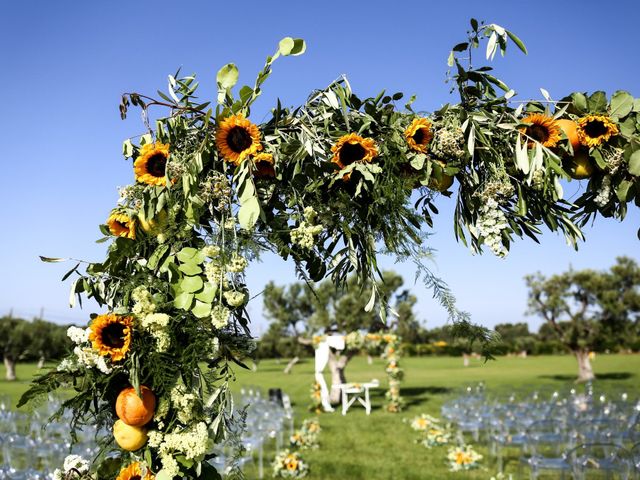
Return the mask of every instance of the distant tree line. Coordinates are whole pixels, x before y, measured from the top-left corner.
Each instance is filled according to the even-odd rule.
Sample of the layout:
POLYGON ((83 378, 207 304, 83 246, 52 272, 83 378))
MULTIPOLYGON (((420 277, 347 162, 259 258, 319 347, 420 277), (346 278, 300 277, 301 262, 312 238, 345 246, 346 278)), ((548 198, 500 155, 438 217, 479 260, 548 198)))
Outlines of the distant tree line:
MULTIPOLYGON (((554 328, 546 323, 541 325, 538 331, 530 331, 528 323, 523 322, 518 323, 505 323, 496 325, 495 330, 500 336, 500 341, 495 348, 495 353, 499 355, 540 355, 569 353, 564 343, 560 340, 554 328)), ((457 356, 479 352, 467 340, 453 337, 448 327, 426 329, 419 326, 415 328, 403 328, 399 326, 396 331, 403 338, 403 354, 409 356, 457 356)), ((313 349, 302 349, 294 336, 290 335, 271 324, 269 330, 260 338, 256 354, 258 358, 290 358, 296 356, 313 356, 313 349)), ((595 338, 590 351, 598 353, 640 352, 640 332, 637 328, 623 338, 615 338, 604 333, 595 338)))
POLYGON ((10 381, 16 380, 16 365, 20 362, 37 362, 41 369, 46 361, 59 359, 69 351, 72 345, 66 334, 67 326, 57 324, 40 319, 27 320, 7 315, 0 318, 0 352, 5 368, 5 378, 10 381))

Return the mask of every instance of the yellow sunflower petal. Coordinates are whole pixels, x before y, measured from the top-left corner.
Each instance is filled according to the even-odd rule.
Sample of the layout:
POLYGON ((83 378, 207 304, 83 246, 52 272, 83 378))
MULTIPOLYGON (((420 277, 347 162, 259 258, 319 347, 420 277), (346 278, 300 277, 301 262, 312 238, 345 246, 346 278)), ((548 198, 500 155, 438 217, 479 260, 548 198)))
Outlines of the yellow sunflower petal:
POLYGON ((588 115, 577 120, 577 133, 581 144, 588 147, 596 147, 605 143, 613 136, 618 135, 619 131, 617 126, 610 117, 603 115, 588 115))
POLYGON ((415 118, 403 133, 408 144, 411 149, 422 153, 426 153, 429 144, 433 138, 433 134, 431 130, 432 125, 431 121, 425 118, 415 118))
POLYGON ((561 139, 561 128, 553 118, 547 115, 535 113, 537 114, 530 114, 522 120, 522 123, 531 124, 526 127, 520 129, 520 132, 528 137, 528 145, 530 148, 534 146, 536 141, 548 148, 555 147, 561 139))
POLYGON ((132 317, 113 314, 103 314, 96 317, 91 321, 89 339, 92 343, 92 348, 97 351, 100 356, 110 356, 112 361, 118 361, 122 359, 129 350, 131 341, 132 317))
POLYGON ((254 169, 254 173, 255 177, 260 178, 266 178, 275 177, 274 160, 272 154, 268 153, 259 153, 252 158, 254 169))
POLYGON ((355 133, 351 133, 341 137, 330 149, 334 154, 331 161, 336 164, 342 169, 351 164, 356 162, 365 163, 370 163, 378 154, 376 143, 373 138, 363 138, 355 133))
POLYGON ((262 151, 261 139, 261 135, 258 127, 247 119, 242 115, 233 115, 224 119, 219 123, 216 134, 216 145, 220 153, 227 162, 238 165, 248 157, 262 151))
POLYGON ((169 144, 156 143, 152 144, 145 144, 142 148, 139 155, 134 162, 134 172, 136 181, 150 185, 162 186, 166 185, 166 167, 169 156, 169 144))
POLYGON ((117 480, 153 480, 156 478, 149 472, 148 468, 146 475, 142 478, 142 468, 140 462, 134 462, 122 469, 116 479, 117 480))
POLYGON ((136 239, 135 220, 123 213, 116 212, 112 212, 106 223, 112 235, 132 239, 136 239))

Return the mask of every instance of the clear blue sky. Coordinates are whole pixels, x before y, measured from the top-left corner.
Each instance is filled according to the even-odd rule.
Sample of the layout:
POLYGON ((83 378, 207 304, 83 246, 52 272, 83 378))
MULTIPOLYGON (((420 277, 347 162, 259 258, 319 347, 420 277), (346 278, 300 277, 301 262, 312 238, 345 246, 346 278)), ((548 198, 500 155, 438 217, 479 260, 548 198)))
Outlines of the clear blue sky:
MULTIPOLYGON (((0 190, 0 213, 4 224, 0 254, 0 311, 32 317, 43 307, 46 319, 84 322, 94 308, 68 310, 68 285, 58 282, 67 265, 40 264, 37 255, 73 257, 97 261, 103 258, 105 246, 93 243, 101 235, 97 229, 117 200, 116 186, 132 182, 132 167, 121 158, 121 141, 144 130, 137 114, 121 122, 117 108, 121 92, 134 91, 151 94, 166 87, 166 77, 178 68, 199 74, 202 98, 214 98, 216 69, 230 61, 240 67, 241 81, 252 82, 266 55, 271 54, 282 36, 305 37, 309 48, 305 56, 279 60, 252 117, 259 122, 278 96, 287 105, 299 104, 313 88, 323 87, 342 73, 347 74, 355 91, 367 96, 384 89, 418 94, 417 108, 431 111, 452 100, 444 81, 449 47, 463 40, 470 16, 500 24, 519 34, 530 50, 527 57, 514 50, 494 62, 499 76, 518 92, 519 98, 541 97, 537 88, 544 87, 557 99, 574 90, 587 91, 624 89, 640 97, 637 27, 640 3, 635 0, 604 3, 600 1, 491 1, 429 2, 425 1, 223 2, 206 1, 170 2, 162 0, 96 2, 29 0, 5 3, 0 20, 0 56, 4 74, 0 131, 3 186, 0 190)), ((538 269, 548 274, 573 267, 606 268, 621 254, 637 257, 639 214, 633 206, 625 224, 603 219, 586 231, 588 239, 577 254, 558 235, 546 234, 540 246, 527 239, 516 243, 505 261, 489 255, 475 257, 454 239, 452 231, 452 200, 443 197, 437 202, 441 210, 430 244, 439 251, 433 268, 455 291, 461 307, 471 312, 475 320, 487 325, 525 319, 526 291, 521 277, 538 269)), ((292 267, 273 257, 250 268, 249 282, 254 294, 270 279, 284 284, 294 280, 292 267)), ((447 315, 430 300, 431 294, 418 284, 413 290, 420 298, 419 315, 430 327, 443 324, 447 315)), ((265 329, 260 299, 250 306, 256 334, 265 329)), ((397 268, 411 284, 414 270, 407 266, 397 268)), ((570 195, 578 190, 576 182, 566 189, 570 195)))

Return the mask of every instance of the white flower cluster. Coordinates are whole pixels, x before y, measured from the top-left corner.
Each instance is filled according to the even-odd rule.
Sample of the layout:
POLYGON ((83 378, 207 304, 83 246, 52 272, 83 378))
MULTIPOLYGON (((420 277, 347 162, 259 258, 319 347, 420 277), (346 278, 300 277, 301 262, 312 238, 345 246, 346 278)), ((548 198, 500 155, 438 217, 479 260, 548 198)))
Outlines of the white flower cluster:
POLYGON ((153 336, 156 342, 156 350, 159 352, 166 352, 170 345, 170 337, 168 331, 168 327, 170 320, 169 315, 162 313, 152 313, 142 317, 141 324, 142 328, 153 336))
POLYGON ((347 350, 353 350, 362 348, 364 346, 365 340, 364 336, 361 332, 357 331, 353 331, 345 335, 345 345, 347 350))
POLYGON ((214 261, 207 263, 204 268, 206 277, 209 282, 215 284, 219 284, 223 278, 224 272, 223 268, 215 259, 214 261))
POLYGON ((323 228, 322 225, 312 225, 303 220, 298 227, 293 228, 290 232, 291 242, 303 248, 308 250, 312 249, 315 243, 315 236, 322 232, 323 228))
POLYGON ((236 308, 241 306, 245 303, 246 297, 245 293, 239 291, 231 290, 232 291, 227 291, 223 293, 224 298, 227 304, 231 307, 236 308))
POLYGON ((72 372, 80 370, 82 368, 96 368, 104 374, 108 374, 113 371, 107 364, 105 358, 99 355, 91 346, 87 346, 89 340, 90 328, 85 329, 73 326, 67 328, 67 335, 76 345, 73 351, 76 359, 66 358, 58 364, 57 371, 63 371, 72 372))
POLYGON ((315 224, 317 213, 312 207, 304 207, 303 214, 304 220, 300 222, 299 226, 291 229, 290 234, 291 242, 303 248, 308 250, 312 249, 315 243, 315 236, 319 235, 323 230, 322 225, 315 224))
POLYGON ((153 431, 149 432, 149 446, 158 449, 162 465, 162 469, 168 478, 174 478, 179 475, 180 469, 178 464, 174 457, 174 454, 183 454, 188 460, 200 460, 204 455, 210 445, 207 425, 203 421, 193 427, 172 433, 164 434, 158 431, 153 431))
POLYGON ((449 461, 450 471, 460 471, 473 469, 479 467, 478 461, 484 457, 475 451, 470 445, 463 445, 458 447, 451 447, 448 452, 447 458, 449 461))
POLYGON ((415 431, 422 432, 435 427, 440 421, 436 418, 430 415, 424 413, 420 415, 413 418, 410 423, 411 428, 415 431))
POLYGON ((544 187, 544 181, 545 177, 544 170, 540 169, 533 172, 531 180, 531 185, 534 190, 541 191, 544 187))
POLYGON ((230 310, 222 305, 216 305, 212 308, 211 315, 211 319, 213 326, 217 329, 222 329, 227 326, 229 321, 230 315, 230 310))
POLYGON ((217 172, 213 172, 200 184, 201 191, 200 195, 205 202, 216 202, 215 207, 219 210, 224 210, 230 203, 232 196, 232 190, 228 180, 224 174, 217 172))
POLYGON ((221 252, 221 248, 219 246, 215 245, 208 245, 204 247, 203 247, 201 251, 204 256, 211 258, 215 258, 219 256, 221 252))
POLYGON ((140 205, 143 195, 143 188, 137 185, 129 185, 122 187, 117 187, 119 196, 118 203, 123 204, 132 204, 136 206, 136 207, 140 205))
POLYGON ((623 154, 625 150, 617 148, 613 148, 612 150, 608 152, 605 156, 605 160, 607 164, 607 168, 608 168, 611 174, 615 174, 619 169, 625 162, 623 154))
POLYGON ((183 163, 170 159, 166 166, 166 172, 168 177, 174 179, 181 176, 188 171, 186 167, 183 163))
POLYGON ((169 411, 170 401, 165 397, 161 397, 158 402, 156 408, 153 419, 159 429, 163 429, 165 425, 164 424, 164 420, 169 411))
POLYGON ((76 472, 75 471, 73 476, 77 477, 77 473, 86 474, 90 471, 89 470, 90 462, 82 457, 78 455, 68 455, 64 460, 63 465, 63 469, 55 469, 53 473, 53 480, 64 480, 68 474, 73 470, 78 471, 76 472))
POLYGON ((234 252, 231 258, 230 262, 227 266, 227 271, 235 273, 239 273, 244 271, 248 265, 248 261, 243 257, 234 252))
POLYGON ((170 396, 171 402, 177 413, 178 420, 187 425, 194 417, 197 398, 195 394, 189 393, 184 385, 178 385, 172 389, 170 396))
POLYGON ((594 199, 594 203, 599 207, 604 207, 609 201, 611 197, 611 177, 607 175, 603 179, 602 184, 597 196, 594 199))
POLYGON ((464 152, 463 148, 464 144, 464 135, 462 129, 458 126, 450 125, 438 130, 434 138, 429 147, 429 149, 435 156, 447 160, 459 159, 464 156, 464 152))
POLYGON ((309 470, 308 466, 302 459, 298 453, 287 450, 283 450, 277 454, 272 465, 272 473, 274 478, 303 478, 308 474, 309 470))
POLYGON ((73 342, 77 345, 89 342, 90 328, 83 328, 72 326, 67 329, 67 335, 71 340, 73 342))
POLYGON ((136 315, 141 317, 147 315, 151 314, 155 312, 156 306, 150 293, 146 288, 142 286, 138 286, 132 291, 131 296, 134 301, 134 305, 131 311, 136 315))
POLYGON ((97 353, 96 351, 89 347, 76 346, 73 351, 77 358, 78 363, 85 366, 87 368, 97 368, 101 372, 105 374, 109 374, 113 371, 107 364, 105 358, 97 353))
POLYGON ((227 230, 234 230, 236 226, 236 221, 235 217, 231 217, 227 219, 226 219, 223 225, 223 228, 227 230))
POLYGON ((476 226, 478 233, 484 238, 484 242, 493 252, 497 256, 502 257, 506 256, 508 252, 502 242, 502 231, 508 227, 508 223, 504 214, 500 208, 498 203, 494 198, 489 198, 482 207, 480 213, 476 226))
POLYGON ((433 427, 428 430, 424 432, 423 437, 419 443, 428 448, 444 445, 450 442, 451 438, 451 433, 443 428, 437 427, 433 427))

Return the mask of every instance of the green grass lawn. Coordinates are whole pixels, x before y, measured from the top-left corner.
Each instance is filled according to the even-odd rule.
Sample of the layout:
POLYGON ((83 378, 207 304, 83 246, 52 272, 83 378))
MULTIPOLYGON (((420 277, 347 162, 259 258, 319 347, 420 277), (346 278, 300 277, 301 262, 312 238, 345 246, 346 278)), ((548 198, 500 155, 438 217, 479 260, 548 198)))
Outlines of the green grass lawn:
MULTIPOLYGON (((355 406, 344 417, 337 411, 331 414, 321 414, 320 421, 323 431, 320 438, 321 449, 314 451, 303 452, 303 458, 309 463, 311 470, 310 480, 323 479, 365 479, 369 480, 398 479, 442 479, 455 478, 488 479, 497 471, 485 448, 478 448, 485 456, 483 470, 466 473, 449 473, 445 465, 446 447, 439 447, 429 450, 413 442, 415 434, 403 420, 421 413, 427 413, 438 416, 443 402, 457 395, 468 385, 483 381, 488 394, 506 395, 514 392, 520 396, 539 390, 549 395, 556 389, 565 390, 572 387, 577 367, 574 358, 569 356, 545 356, 525 358, 501 358, 492 362, 473 361, 469 367, 463 367, 461 359, 444 357, 406 358, 402 362, 405 372, 402 393, 407 403, 407 409, 399 414, 389 414, 384 409, 385 375, 382 361, 375 359, 373 365, 368 365, 364 357, 355 358, 348 366, 347 375, 349 381, 365 381, 375 378, 380 379, 382 388, 372 392, 373 412, 368 418, 363 409, 355 406)), ((265 389, 279 387, 292 398, 296 415, 296 425, 311 415, 308 411, 310 386, 313 381, 313 361, 307 360, 295 366, 291 375, 281 373, 285 364, 271 360, 260 362, 256 371, 238 371, 237 390, 242 386, 252 385, 265 389)), ((614 393, 626 391, 638 395, 637 383, 640 370, 640 355, 598 355, 593 367, 600 377, 596 382, 596 389, 614 393)), ((14 406, 36 368, 32 365, 18 365, 19 382, 0 381, 0 395, 7 394, 12 397, 14 406)), ((507 459, 506 471, 515 473, 517 469, 517 456, 507 459)), ((255 468, 250 466, 247 471, 247 478, 257 478, 255 468)), ((269 476, 268 461, 264 472, 269 476)))

